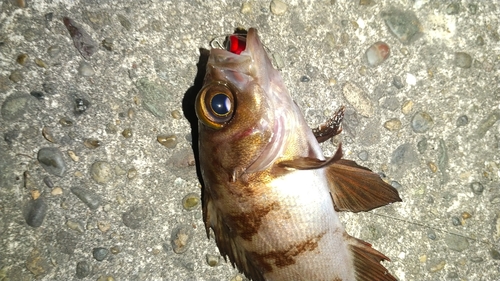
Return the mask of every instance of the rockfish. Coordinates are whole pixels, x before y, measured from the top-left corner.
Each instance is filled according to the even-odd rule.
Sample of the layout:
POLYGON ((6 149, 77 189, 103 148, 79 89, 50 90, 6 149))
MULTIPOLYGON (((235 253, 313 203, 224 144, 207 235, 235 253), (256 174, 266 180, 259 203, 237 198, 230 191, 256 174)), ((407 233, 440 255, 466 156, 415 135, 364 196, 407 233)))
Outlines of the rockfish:
POLYGON ((207 234, 213 229, 218 247, 223 256, 228 256, 231 262, 250 279, 258 280, 397 280, 379 262, 389 259, 366 242, 347 235, 340 221, 336 211, 365 211, 401 200, 396 190, 370 170, 342 157, 342 151, 340 146, 334 156, 328 159, 324 157, 319 143, 341 132, 342 107, 328 123, 313 130, 309 128, 300 109, 294 102, 284 84, 279 72, 274 68, 258 36, 256 29, 251 28, 247 31, 239 32, 228 36, 226 48, 212 48, 208 59, 204 84, 195 101, 196 111, 199 122, 199 162, 203 183, 203 211, 207 234))

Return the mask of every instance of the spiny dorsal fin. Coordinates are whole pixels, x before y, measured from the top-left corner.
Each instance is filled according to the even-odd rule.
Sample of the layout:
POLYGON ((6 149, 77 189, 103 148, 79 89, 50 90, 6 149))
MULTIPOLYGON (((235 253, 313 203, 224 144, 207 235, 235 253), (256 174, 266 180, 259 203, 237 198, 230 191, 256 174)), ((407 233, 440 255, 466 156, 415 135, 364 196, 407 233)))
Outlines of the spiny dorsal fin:
POLYGON ((397 281, 380 262, 385 260, 390 262, 390 259, 370 246, 372 245, 368 243, 345 234, 351 251, 353 255, 353 265, 354 263, 356 281, 397 281))

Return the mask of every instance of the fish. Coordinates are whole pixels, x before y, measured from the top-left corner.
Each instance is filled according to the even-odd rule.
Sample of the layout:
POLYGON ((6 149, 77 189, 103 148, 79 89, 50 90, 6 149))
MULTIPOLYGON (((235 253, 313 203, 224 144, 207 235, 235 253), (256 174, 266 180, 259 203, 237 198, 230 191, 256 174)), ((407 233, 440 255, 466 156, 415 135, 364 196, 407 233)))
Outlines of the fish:
POLYGON ((226 38, 226 43, 223 47, 213 46, 209 53, 203 85, 194 102, 198 125, 198 157, 202 186, 202 201, 203 217, 208 237, 212 229, 219 252, 251 280, 340 280, 344 281, 365 280, 398 280, 380 263, 390 259, 373 248, 370 244, 347 234, 338 216, 338 212, 345 211, 357 212, 366 211, 395 202, 402 201, 396 189, 382 180, 379 175, 343 157, 341 144, 333 157, 325 158, 319 143, 327 140, 341 132, 344 107, 340 108, 332 118, 317 128, 310 129, 299 107, 293 100, 278 70, 274 68, 255 27, 247 30, 238 29, 226 38))

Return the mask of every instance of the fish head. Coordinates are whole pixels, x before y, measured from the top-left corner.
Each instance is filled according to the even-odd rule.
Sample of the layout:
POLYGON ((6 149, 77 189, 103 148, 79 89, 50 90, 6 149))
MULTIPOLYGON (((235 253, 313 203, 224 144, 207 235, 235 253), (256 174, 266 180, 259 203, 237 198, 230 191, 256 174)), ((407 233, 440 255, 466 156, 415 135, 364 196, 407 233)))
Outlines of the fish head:
POLYGON ((197 116, 199 120, 199 147, 202 172, 205 166, 211 166, 219 172, 225 171, 230 177, 230 181, 234 181, 243 174, 261 171, 269 167, 279 157, 283 150, 286 137, 284 127, 286 116, 286 107, 293 102, 282 81, 280 74, 273 66, 260 40, 256 29, 250 28, 247 34, 234 34, 229 37, 234 44, 226 49, 213 48, 208 59, 203 89, 198 93, 195 104, 197 116))

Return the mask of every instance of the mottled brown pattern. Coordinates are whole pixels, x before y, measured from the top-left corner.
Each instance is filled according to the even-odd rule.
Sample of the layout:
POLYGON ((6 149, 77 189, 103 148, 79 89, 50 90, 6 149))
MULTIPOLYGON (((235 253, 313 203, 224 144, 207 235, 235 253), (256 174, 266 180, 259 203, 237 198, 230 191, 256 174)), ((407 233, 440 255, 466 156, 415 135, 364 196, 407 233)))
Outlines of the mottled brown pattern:
POLYGON ((283 268, 292 265, 296 263, 296 258, 303 253, 307 251, 312 251, 318 247, 318 243, 321 239, 327 232, 323 232, 313 237, 298 243, 294 244, 285 250, 276 250, 268 252, 263 254, 259 253, 252 253, 252 257, 260 264, 265 272, 272 272, 273 268, 273 265, 279 268, 283 268))
POLYGON ((243 212, 236 215, 228 215, 228 222, 235 228, 232 230, 235 230, 237 235, 244 239, 244 240, 251 241, 253 236, 258 232, 263 220, 268 213, 272 211, 280 208, 278 202, 274 202, 270 204, 265 206, 256 206, 249 212, 243 212))

